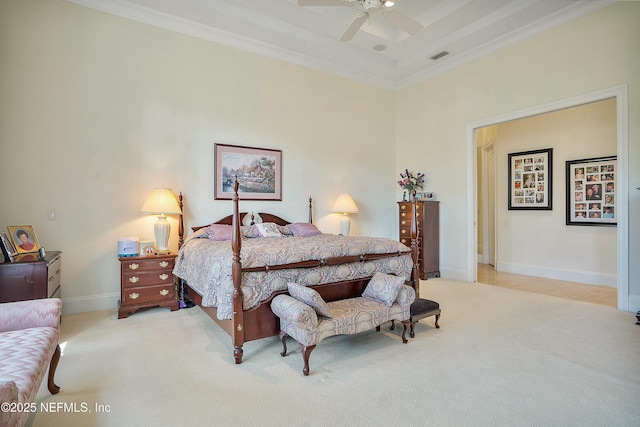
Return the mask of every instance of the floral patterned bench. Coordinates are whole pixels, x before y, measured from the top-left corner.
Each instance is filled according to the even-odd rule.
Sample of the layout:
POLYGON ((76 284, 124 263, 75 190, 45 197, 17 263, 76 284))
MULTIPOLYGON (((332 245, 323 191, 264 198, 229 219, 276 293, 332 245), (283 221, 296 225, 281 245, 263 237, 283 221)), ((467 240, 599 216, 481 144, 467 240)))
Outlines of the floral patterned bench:
POLYGON ((289 283, 289 295, 277 295, 271 303, 271 309, 280 319, 280 335, 283 346, 282 357, 287 355, 286 338, 288 334, 300 344, 304 364, 303 375, 309 375, 309 357, 315 346, 327 337, 343 334, 354 334, 375 328, 379 330, 382 323, 393 320, 397 320, 403 323, 402 341, 407 344, 406 331, 410 324, 410 307, 415 298, 415 292, 413 288, 404 284, 404 279, 397 276, 376 273, 361 296, 327 303, 316 291, 311 288, 293 283, 289 283))

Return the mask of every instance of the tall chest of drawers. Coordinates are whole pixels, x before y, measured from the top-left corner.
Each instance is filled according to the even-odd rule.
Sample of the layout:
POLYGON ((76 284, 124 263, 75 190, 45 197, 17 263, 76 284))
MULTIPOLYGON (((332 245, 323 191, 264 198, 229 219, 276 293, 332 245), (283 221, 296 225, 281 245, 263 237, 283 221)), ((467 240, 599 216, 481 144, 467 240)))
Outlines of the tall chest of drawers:
POLYGON ((15 256, 13 262, 0 263, 0 303, 46 298, 61 298, 61 251, 48 251, 44 258, 39 258, 38 254, 24 254, 15 256))
MULTIPOLYGON (((418 267, 420 279, 425 280, 430 276, 436 277, 440 277, 439 264, 439 202, 435 201, 416 201, 417 218, 418 240, 418 267)), ((413 221, 412 210, 412 202, 398 202, 399 208, 399 239, 401 243, 411 247, 411 229, 413 221)))
POLYGON ((142 308, 158 306, 168 307, 173 311, 178 310, 178 304, 176 288, 172 272, 174 265, 176 254, 171 253, 159 255, 153 255, 141 257, 120 257, 121 271, 121 299, 117 318, 123 318, 142 308))

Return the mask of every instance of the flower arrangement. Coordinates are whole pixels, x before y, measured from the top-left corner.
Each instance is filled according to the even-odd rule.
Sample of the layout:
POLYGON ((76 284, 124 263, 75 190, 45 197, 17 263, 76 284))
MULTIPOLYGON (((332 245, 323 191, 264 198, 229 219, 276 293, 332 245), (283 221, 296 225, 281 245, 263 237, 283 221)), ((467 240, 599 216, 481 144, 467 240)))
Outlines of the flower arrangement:
POLYGON ((412 170, 411 172, 406 168, 404 173, 399 173, 402 179, 397 182, 399 186, 405 190, 409 191, 410 196, 415 190, 422 189, 425 182, 425 176, 423 173, 419 173, 415 174, 412 170))

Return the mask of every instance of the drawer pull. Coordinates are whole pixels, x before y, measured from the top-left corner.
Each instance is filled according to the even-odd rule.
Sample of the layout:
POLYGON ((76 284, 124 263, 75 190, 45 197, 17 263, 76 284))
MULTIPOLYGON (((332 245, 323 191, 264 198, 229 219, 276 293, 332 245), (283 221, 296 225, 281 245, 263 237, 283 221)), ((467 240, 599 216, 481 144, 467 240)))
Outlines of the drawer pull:
POLYGON ((140 280, 139 277, 135 276, 133 276, 127 280, 129 280, 129 282, 134 283, 138 282, 140 280))
POLYGON ((169 294, 169 290, 165 289, 163 289, 158 293, 163 296, 167 296, 169 294))
POLYGON ((164 268, 168 266, 170 264, 166 261, 162 261, 159 263, 160 267, 164 268))
POLYGON ((133 263, 129 265, 129 269, 134 270, 138 269, 139 268, 139 264, 135 263, 133 263))
POLYGON ((139 294, 137 293, 131 293, 130 295, 129 293, 129 298, 133 300, 137 299, 138 297, 139 299, 139 294))
POLYGON ((49 278, 49 283, 53 282, 55 279, 55 278, 56 277, 52 276, 50 277, 49 278))
POLYGON ((160 276, 159 274, 159 278, 162 280, 166 280, 169 276, 166 274, 161 274, 160 276))

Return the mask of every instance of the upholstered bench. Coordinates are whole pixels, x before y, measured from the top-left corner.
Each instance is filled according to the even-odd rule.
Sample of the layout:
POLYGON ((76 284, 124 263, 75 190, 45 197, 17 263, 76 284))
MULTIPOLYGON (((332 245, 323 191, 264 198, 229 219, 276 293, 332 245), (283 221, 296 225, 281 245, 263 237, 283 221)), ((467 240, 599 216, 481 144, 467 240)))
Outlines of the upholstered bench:
POLYGON ((288 334, 300 344, 304 364, 303 375, 309 375, 309 357, 315 346, 327 337, 343 334, 354 334, 376 328, 379 332, 381 323, 393 320, 397 320, 403 323, 402 342, 407 343, 406 332, 409 325, 410 307, 415 298, 415 292, 413 288, 404 284, 404 279, 400 277, 376 273, 367 286, 361 297, 350 298, 326 303, 314 289, 290 282, 288 286, 290 295, 277 295, 271 303, 271 309, 280 319, 280 336, 283 346, 282 357, 287 355, 286 338, 288 334))
POLYGON ((30 412, 18 408, 27 408, 35 402, 35 397, 48 369, 48 389, 53 394, 59 393, 59 388, 54 382, 54 376, 61 352, 58 344, 60 319, 62 306, 61 299, 49 298, 0 304, 0 400, 4 410, 0 410, 0 426, 16 427, 23 426, 26 422, 30 412))

